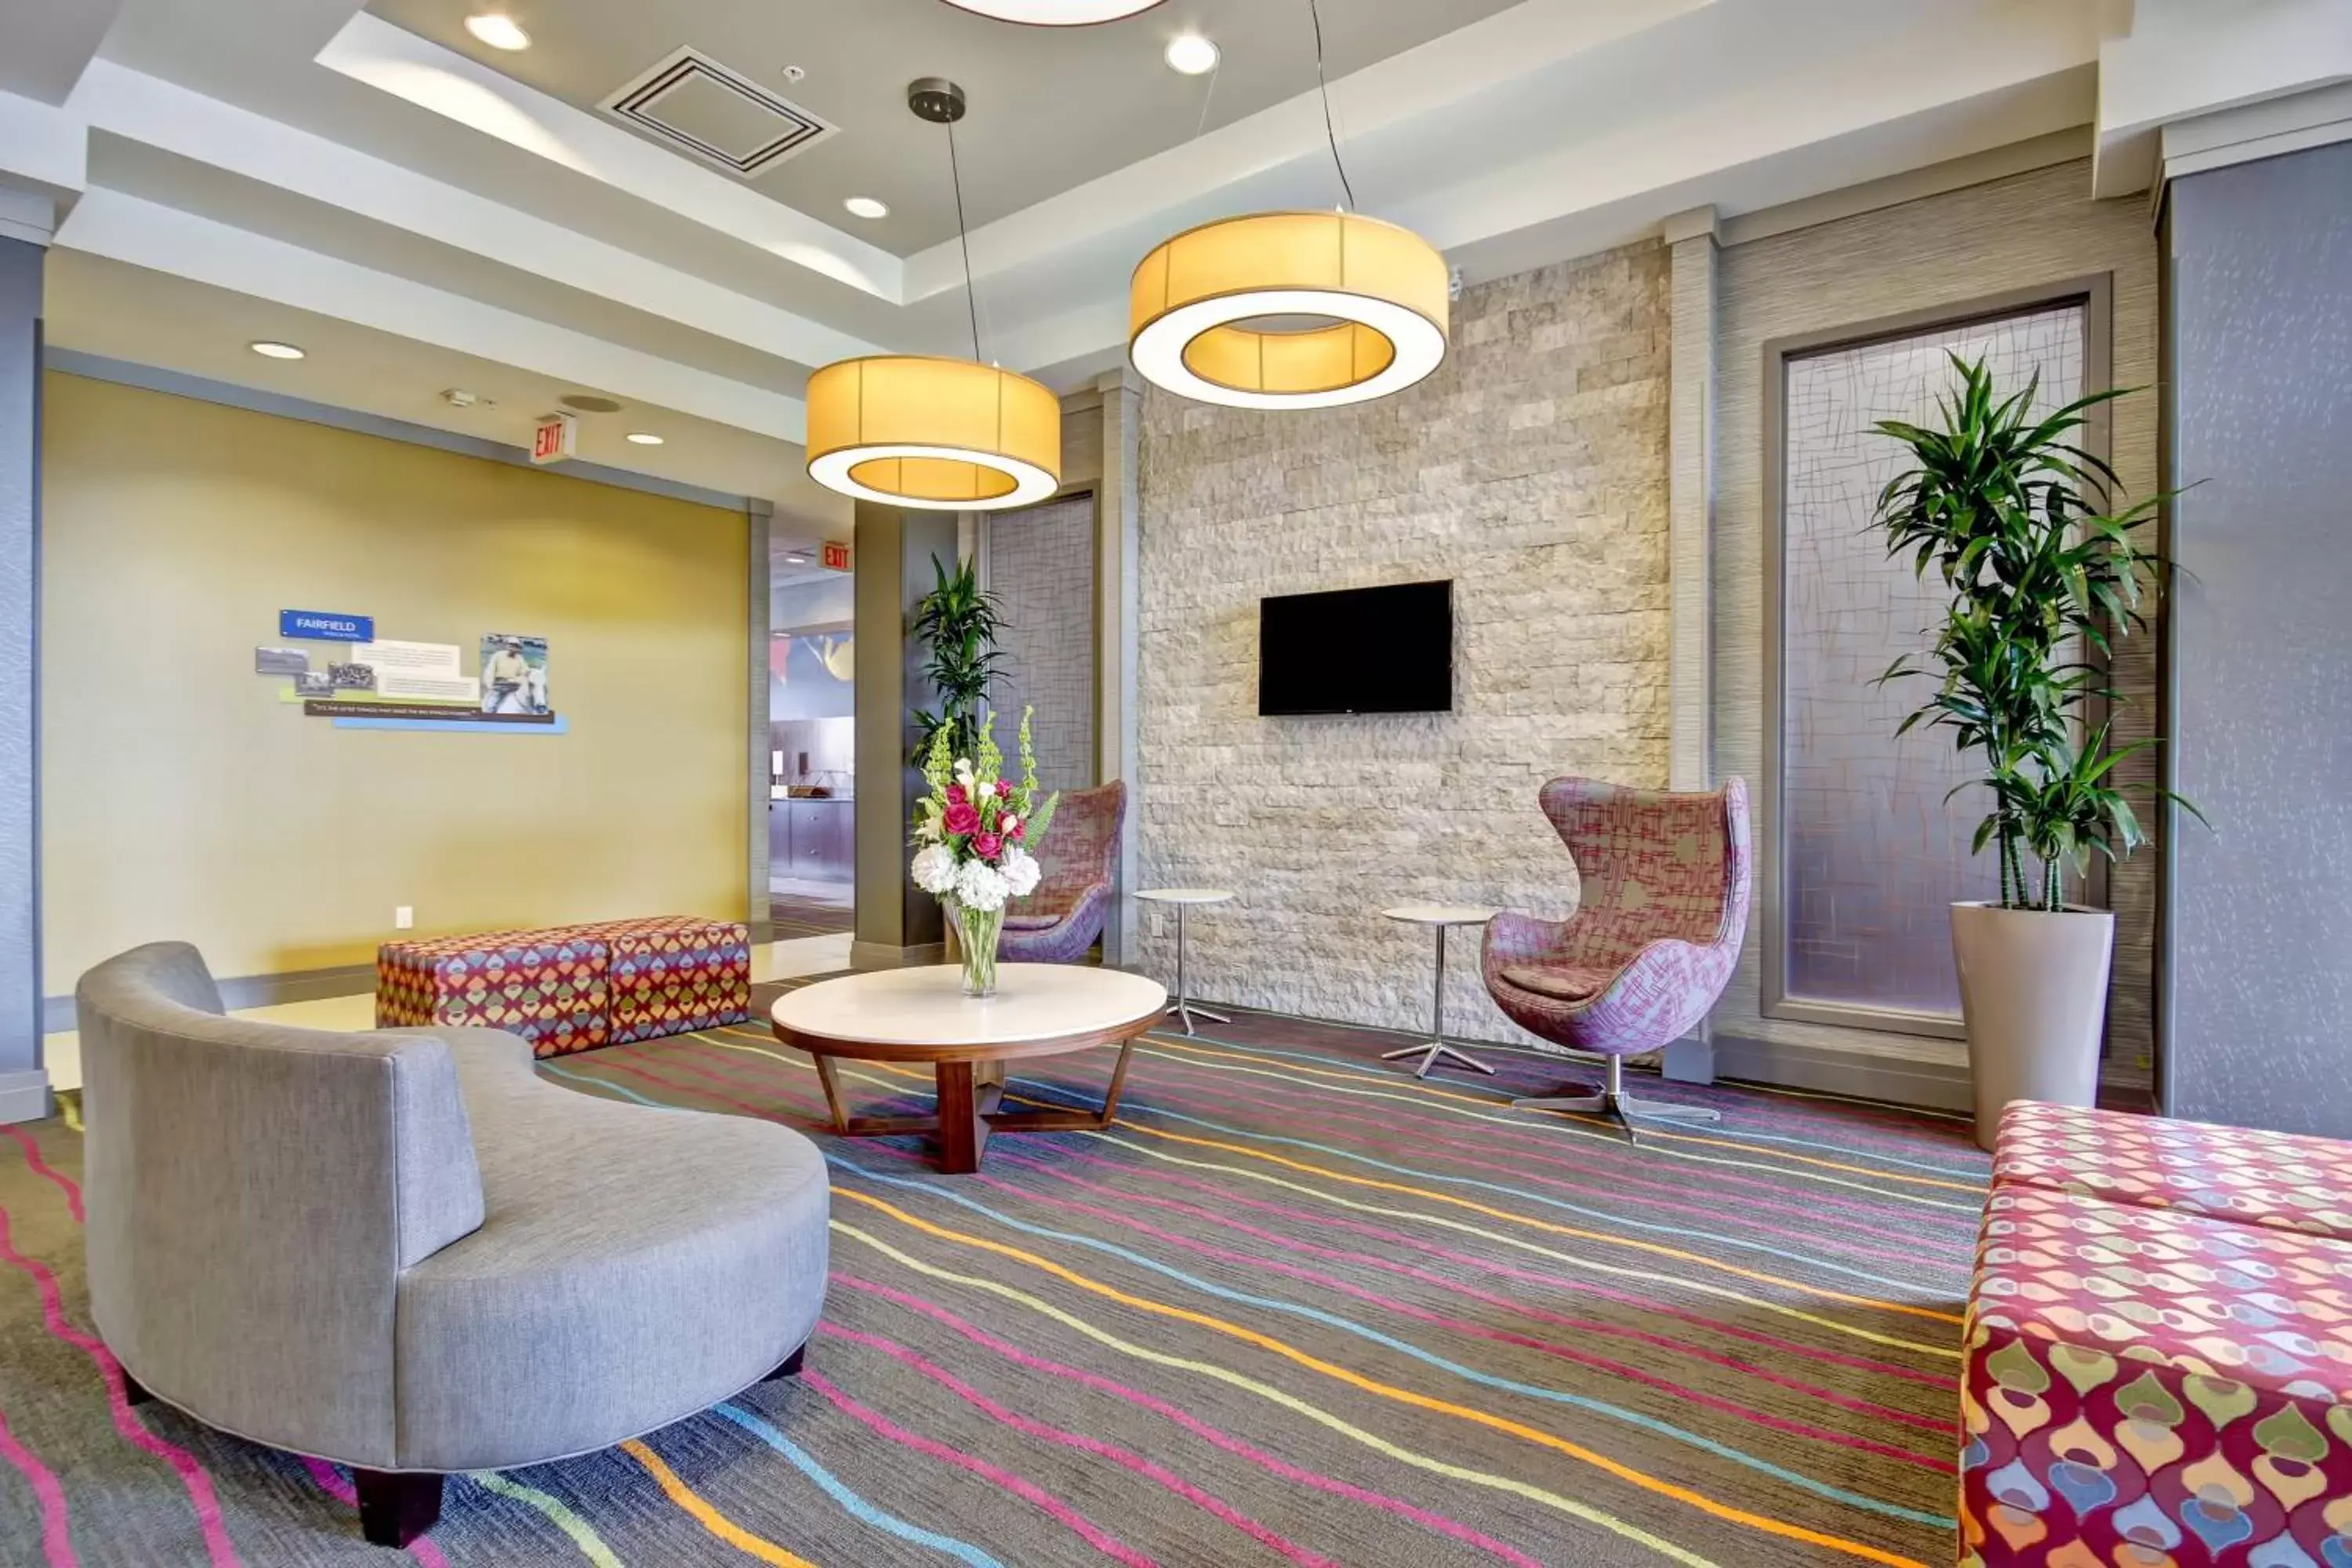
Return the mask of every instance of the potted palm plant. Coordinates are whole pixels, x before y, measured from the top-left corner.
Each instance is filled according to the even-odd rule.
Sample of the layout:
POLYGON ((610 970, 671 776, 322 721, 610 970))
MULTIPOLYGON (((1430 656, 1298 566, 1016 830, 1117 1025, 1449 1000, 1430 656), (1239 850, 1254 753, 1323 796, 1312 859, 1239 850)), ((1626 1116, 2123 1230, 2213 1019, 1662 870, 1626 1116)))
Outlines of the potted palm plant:
POLYGON ((1004 626, 999 601, 979 584, 974 562, 963 561, 952 574, 934 556, 936 586, 918 602, 909 630, 926 647, 922 672, 940 700, 937 710, 918 709, 913 715, 919 736, 911 754, 915 766, 921 767, 938 733, 946 731, 950 755, 969 758, 976 747, 981 713, 1002 661, 996 645, 1004 626))
POLYGON ((1939 403, 1942 429, 1882 420, 1875 429, 1907 447, 1913 465, 1883 489, 1874 516, 1893 556, 1909 555, 1921 579, 1935 572, 1949 597, 1927 654, 1898 658, 1879 680, 1927 678, 1935 690, 1897 731, 1925 725, 1948 730, 1957 747, 1978 757, 1990 807, 1974 834, 1974 848, 1997 847, 2000 900, 1953 905, 1952 929, 1974 1088, 1978 1142, 1990 1150, 2002 1108, 2021 1097, 2081 1106, 2095 1103, 2114 932, 2113 913, 2066 902, 2065 874, 2085 875, 2095 854, 2120 860, 2146 845, 2146 832, 2115 777, 2118 763, 2154 742, 2116 745, 2095 710, 2120 701, 2104 673, 2115 640, 2143 627, 2142 578, 2159 563, 2136 536, 2155 517, 2160 496, 2119 509, 2114 470, 2077 443, 2091 410, 2126 393, 2099 391, 2046 414, 2033 409, 2039 382, 2000 400, 1986 366, 1952 356, 1959 385, 1939 403))

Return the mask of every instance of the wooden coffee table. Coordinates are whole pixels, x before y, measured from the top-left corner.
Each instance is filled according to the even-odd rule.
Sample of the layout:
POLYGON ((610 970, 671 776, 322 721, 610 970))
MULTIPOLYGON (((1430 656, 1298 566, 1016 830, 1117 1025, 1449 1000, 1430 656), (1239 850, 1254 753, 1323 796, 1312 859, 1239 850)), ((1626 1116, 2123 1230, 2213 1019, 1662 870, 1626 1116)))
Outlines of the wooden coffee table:
POLYGON ((1118 1108, 1135 1038, 1159 1020, 1168 999, 1163 986, 1150 979, 1112 970, 1068 965, 1007 963, 999 968, 997 993, 982 1000, 963 996, 960 967, 948 965, 882 971, 824 981, 785 994, 772 1008, 772 1026, 780 1042, 810 1052, 818 1069, 836 1131, 845 1136, 886 1136, 920 1131, 937 1133, 939 1169, 949 1173, 976 1173, 992 1132, 1098 1129, 1108 1126, 1118 1108), (1112 1043, 1122 1047, 1101 1110, 1001 1111, 1002 1084, 975 1084, 974 1065, 1068 1054, 1112 1043), (931 1116, 852 1116, 846 1111, 836 1076, 837 1058, 933 1066, 937 1088, 938 1110, 931 1116))

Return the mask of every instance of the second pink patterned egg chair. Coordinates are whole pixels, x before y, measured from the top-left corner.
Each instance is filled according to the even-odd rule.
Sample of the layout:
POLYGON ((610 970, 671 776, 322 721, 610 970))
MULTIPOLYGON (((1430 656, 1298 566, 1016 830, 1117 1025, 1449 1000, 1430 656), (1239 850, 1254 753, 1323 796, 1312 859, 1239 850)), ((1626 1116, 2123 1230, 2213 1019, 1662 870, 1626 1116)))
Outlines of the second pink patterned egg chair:
POLYGON ((1613 1116, 1633 1134, 1635 1117, 1706 1121, 1720 1120, 1715 1110, 1632 1098, 1623 1088, 1624 1058, 1661 1050, 1699 1025, 1720 996, 1737 964, 1751 900, 1751 861, 1747 788, 1736 776, 1714 792, 1669 792, 1639 789, 1564 776, 1543 785, 1539 802, 1576 863, 1580 879, 1579 906, 1563 923, 1506 911, 1488 926, 1481 961, 1486 985, 1501 1012, 1544 1041, 1604 1058, 1605 1079, 1594 1093, 1517 1100, 1520 1109, 1595 1111, 1613 1116))

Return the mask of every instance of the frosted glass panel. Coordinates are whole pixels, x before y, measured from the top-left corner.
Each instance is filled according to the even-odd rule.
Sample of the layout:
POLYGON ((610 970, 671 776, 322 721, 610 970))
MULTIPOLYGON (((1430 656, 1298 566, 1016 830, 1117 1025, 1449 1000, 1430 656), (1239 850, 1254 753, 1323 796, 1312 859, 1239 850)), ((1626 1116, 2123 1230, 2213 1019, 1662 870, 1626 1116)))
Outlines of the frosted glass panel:
POLYGON ((1787 360, 1783 451, 1782 843, 1785 995, 1791 1000, 1958 1016, 1958 994, 1948 937, 1950 901, 1998 897, 1998 866, 1990 851, 1972 857, 1968 843, 1987 805, 1980 790, 1944 796, 1971 773, 1945 731, 1918 730, 1896 741, 1896 725, 1930 693, 1927 681, 1871 685, 1898 655, 1924 648, 1943 599, 1938 585, 1916 581, 1908 560, 1890 561, 1870 518, 1880 489, 1906 466, 1906 449, 1870 429, 1882 417, 1937 424, 1936 400, 1955 380, 1947 352, 1988 359, 2000 394, 2022 388, 2038 368, 2044 407, 2078 396, 2084 363, 2084 309, 2074 304, 1787 360))

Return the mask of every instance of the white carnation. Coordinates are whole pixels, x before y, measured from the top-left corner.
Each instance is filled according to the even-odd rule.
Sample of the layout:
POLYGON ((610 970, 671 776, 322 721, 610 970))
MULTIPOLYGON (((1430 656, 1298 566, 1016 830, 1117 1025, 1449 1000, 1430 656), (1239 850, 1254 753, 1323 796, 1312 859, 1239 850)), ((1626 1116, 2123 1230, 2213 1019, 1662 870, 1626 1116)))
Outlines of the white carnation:
POLYGON ((919 851, 913 859, 911 869, 912 880, 924 891, 934 896, 943 896, 954 890, 958 881, 958 868, 954 852, 946 846, 935 844, 919 851))
POLYGON ((1001 873, 1013 897, 1025 897, 1033 891, 1040 880, 1041 868, 1037 861, 1020 847, 1009 847, 1005 853, 1001 873))
POLYGON ((954 895, 961 906, 984 912, 1003 909, 1010 891, 1007 878, 984 862, 974 859, 962 865, 954 876, 954 895))

